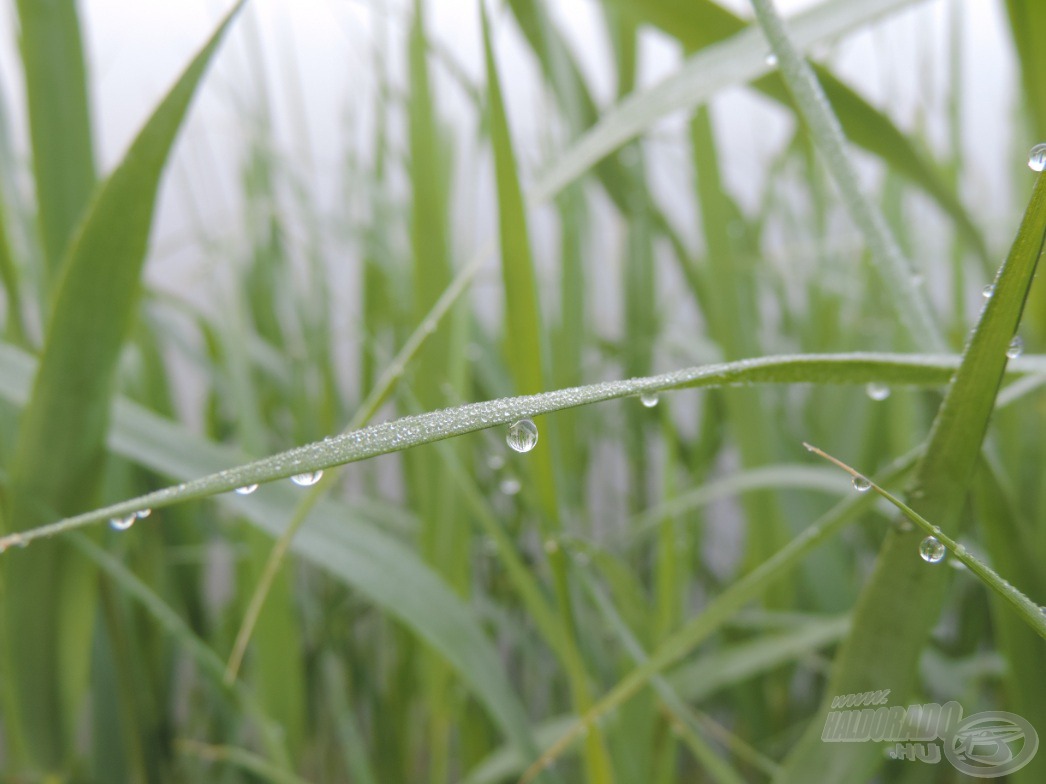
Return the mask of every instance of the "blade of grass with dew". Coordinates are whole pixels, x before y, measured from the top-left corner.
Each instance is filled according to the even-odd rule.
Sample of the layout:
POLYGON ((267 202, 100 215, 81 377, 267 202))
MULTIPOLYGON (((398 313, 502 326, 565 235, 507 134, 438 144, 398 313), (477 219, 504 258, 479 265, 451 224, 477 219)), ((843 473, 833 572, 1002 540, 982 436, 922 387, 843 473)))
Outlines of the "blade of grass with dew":
MULTIPOLYGON (((11 501, 3 527, 9 530, 40 518, 39 505, 70 513, 93 496, 104 451, 104 440, 117 358, 134 312, 159 180, 175 137, 202 76, 240 4, 236 5, 151 116, 121 163, 99 188, 68 250, 54 297, 46 342, 30 402, 23 414, 11 470, 11 501)), ((8 699, 20 726, 15 733, 26 745, 27 756, 45 769, 58 770, 67 762, 75 716, 88 679, 84 651, 93 629, 93 578, 85 562, 60 546, 28 553, 5 564, 7 653, 18 676, 8 680, 8 699)))
MULTIPOLYGON (((1008 359, 1008 346, 1016 333, 1027 294, 1046 236, 1046 177, 1040 176, 1010 252, 996 278, 993 296, 989 299, 933 423, 925 451, 909 493, 919 512, 950 531, 957 525, 1008 359)), ((836 658, 818 718, 825 714, 832 696, 888 688, 903 700, 915 684, 918 658, 941 607, 947 583, 945 572, 928 566, 916 556, 919 533, 888 533, 873 573, 865 587, 854 612, 853 630, 836 658)), ((850 781, 873 770, 883 759, 877 747, 859 743, 822 743, 819 722, 815 719, 786 761, 780 780, 784 782, 808 781, 812 775, 822 781, 850 781)))
MULTIPOLYGON (((923 190, 955 221, 965 239, 982 259, 988 260, 986 245, 976 223, 933 161, 913 143, 893 122, 825 68, 815 65, 814 69, 848 137, 856 144, 880 158, 923 190)), ((710 47, 745 30, 747 22, 711 0, 684 2, 677 0, 612 0, 627 12, 676 38, 691 52, 710 47)), ((865 25, 910 3, 886 3, 877 8, 869 3, 851 3, 844 1, 835 3, 826 2, 790 21, 796 37, 802 36, 800 29, 806 19, 821 19, 824 24, 837 24, 832 17, 860 14, 862 21, 849 23, 825 34, 824 38, 835 38, 851 29, 865 25)), ((777 74, 768 73, 772 68, 768 64, 751 84, 766 96, 796 110, 787 91, 777 74)), ((763 49, 759 56, 765 60, 765 42, 759 41, 763 49)))
MULTIPOLYGON (((851 475, 854 479, 868 481, 871 489, 895 506, 908 521, 921 530, 913 533, 917 537, 924 535, 935 537, 945 546, 951 557, 962 563, 1000 597, 1010 604, 1022 620, 1042 638, 1046 641, 1046 615, 1039 606, 985 563, 971 554, 964 546, 891 493, 865 477, 856 470, 836 458, 809 444, 804 444, 808 450, 832 462, 851 475)), ((928 452, 923 455, 923 464, 932 459, 932 453, 928 452)), ((855 614, 854 623, 859 618, 855 614)))
POLYGON ((27 105, 40 230, 45 260, 43 296, 45 313, 65 259, 68 245, 89 201, 96 179, 83 49, 76 3, 72 0, 53 2, 19 0, 16 4, 20 25, 21 56, 25 75, 27 105))
MULTIPOLYGON (((665 640, 652 652, 648 661, 634 669, 605 695, 588 713, 576 719, 569 727, 522 776, 519 784, 528 784, 541 769, 566 751, 585 729, 599 721, 644 688, 652 676, 662 672, 680 660, 720 628, 745 605, 761 596, 770 586, 799 566, 804 558, 818 546, 834 536, 846 525, 870 508, 871 501, 866 494, 854 494, 838 503, 768 560, 743 576, 710 601, 701 613, 665 640)), ((922 450, 915 450, 885 467, 880 483, 887 484, 895 482, 912 470, 922 450)))
MULTIPOLYGON (((694 367, 639 379, 600 382, 580 387, 464 405, 384 422, 221 470, 179 484, 34 528, 0 537, 0 548, 20 545, 145 508, 158 509, 185 501, 211 497, 249 484, 269 482, 298 474, 358 461, 564 409, 644 394, 683 389, 766 383, 783 384, 866 384, 875 380, 895 386, 939 386, 948 382, 958 363, 953 356, 855 353, 828 355, 783 355, 694 367)), ((0 374, 0 396, 22 404, 25 400, 25 374, 34 367, 30 358, 15 347, 0 344, 0 368, 9 374, 0 374)), ((1013 361, 1011 373, 1046 373, 1045 357, 1028 357, 1013 361)), ((225 465, 236 462, 236 456, 225 452, 225 465)), ((1030 384, 1024 393, 1038 387, 1030 384)))
MULTIPOLYGON (((494 156, 505 317, 506 350, 516 392, 533 394, 545 389, 540 308, 524 200, 518 177, 518 167, 502 96, 499 74, 491 40, 491 31, 485 3, 480 2, 491 140, 494 156)), ((558 549, 549 554, 563 636, 561 649, 575 707, 582 711, 591 704, 589 677, 576 641, 578 633, 573 615, 566 563, 563 553, 558 549)), ((560 529, 558 501, 552 459, 554 438, 546 434, 544 448, 531 455, 530 479, 535 483, 535 493, 543 510, 543 537, 554 536, 560 529)), ((608 784, 614 780, 613 769, 602 733, 595 730, 586 740, 585 760, 588 779, 593 784, 608 784)))

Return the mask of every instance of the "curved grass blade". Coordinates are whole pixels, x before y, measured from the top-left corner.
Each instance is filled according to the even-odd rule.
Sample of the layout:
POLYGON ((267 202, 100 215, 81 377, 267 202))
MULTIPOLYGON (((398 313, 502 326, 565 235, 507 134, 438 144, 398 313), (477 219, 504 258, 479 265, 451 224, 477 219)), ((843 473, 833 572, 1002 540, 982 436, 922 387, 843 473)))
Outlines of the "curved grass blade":
MULTIPOLYGON (((1012 249, 994 281, 994 290, 965 349, 961 363, 936 416, 909 496, 916 511, 948 530, 957 527, 1006 365, 1008 347, 1016 332, 1034 272, 1046 241, 1046 177, 1039 176, 1012 249)), ((943 571, 929 568, 916 555, 920 534, 890 532, 882 546, 876 568, 857 602, 852 631, 838 654, 818 717, 827 713, 831 696, 888 688, 900 699, 905 699, 916 682, 918 660, 944 599, 947 578, 943 571)), ((822 743, 820 722, 815 718, 785 763, 780 780, 786 782, 819 781, 851 781, 866 775, 884 760, 878 748, 866 743, 822 743)))
MULTIPOLYGON (((158 185, 169 153, 193 95, 231 20, 242 4, 241 0, 221 23, 140 131, 121 163, 98 189, 66 251, 55 293, 43 352, 30 401, 23 413, 11 467, 9 504, 2 527, 8 530, 42 518, 38 510, 50 508, 64 514, 83 507, 94 495, 104 456, 104 442, 117 360, 134 314, 158 185)), ((86 562, 59 546, 14 559, 4 567, 6 634, 11 675, 8 680, 9 708, 29 758, 48 771, 63 768, 73 735, 76 712, 86 686, 88 657, 82 656, 93 632, 94 578, 86 562)))
MULTIPOLYGON (((766 383, 785 384, 865 384, 876 380, 894 386, 937 386, 947 383, 958 365, 955 356, 873 353, 781 355, 694 367, 648 377, 599 383, 538 394, 470 404, 384 422, 230 468, 30 530, 22 531, 0 538, 1 549, 131 513, 144 508, 157 509, 180 502, 214 496, 250 484, 258 484, 362 460, 568 408, 616 399, 672 390, 766 383)), ((24 370, 31 365, 26 356, 15 348, 0 346, 0 369, 24 370)), ((1012 362, 1011 373, 1046 373, 1046 357, 1030 357, 1012 362)), ((18 402, 17 385, 0 376, 0 393, 18 402)))
POLYGON ((990 588, 1011 605, 1025 622, 1044 639, 1046 639, 1046 616, 1040 607, 986 564, 975 557, 963 546, 898 498, 848 465, 810 444, 803 444, 808 450, 828 460, 858 480, 866 480, 873 490, 892 504, 910 521, 928 535, 934 537, 944 544, 952 558, 961 562, 990 588))

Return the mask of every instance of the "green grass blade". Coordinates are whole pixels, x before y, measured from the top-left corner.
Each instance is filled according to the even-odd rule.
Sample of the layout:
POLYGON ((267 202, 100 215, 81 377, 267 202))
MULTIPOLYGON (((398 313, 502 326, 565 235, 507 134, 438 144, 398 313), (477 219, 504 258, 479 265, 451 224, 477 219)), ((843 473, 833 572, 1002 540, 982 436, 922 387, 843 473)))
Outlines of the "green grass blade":
MULTIPOLYGON (((99 188, 67 250, 55 293, 45 346, 29 404, 24 411, 11 469, 11 502, 5 522, 8 529, 40 518, 40 507, 72 512, 93 498, 104 454, 104 440, 117 360, 135 310, 157 188, 169 151, 197 86, 231 19, 230 13, 144 126, 120 165, 99 188)), ((83 654, 92 633, 93 577, 85 563, 61 547, 44 549, 11 562, 5 569, 8 654, 19 677, 8 682, 29 757, 47 769, 61 768, 72 737, 72 723, 86 684, 87 670, 83 654)))
MULTIPOLYGON (((247 463, 70 518, 40 529, 18 531, 0 540, 0 544, 27 543, 38 538, 147 507, 156 509, 183 501, 208 497, 250 484, 261 483, 365 459, 555 411, 608 400, 676 389, 759 383, 865 384, 872 380, 895 385, 937 386, 946 383, 956 366, 955 356, 870 354, 855 353, 832 355, 787 355, 696 367, 645 378, 604 382, 545 393, 464 405, 377 424, 247 463)), ((33 366, 25 355, 10 345, 0 349, 0 365, 10 372, 0 379, 0 393, 14 402, 25 401, 24 373, 33 366)), ((1043 359, 1029 358, 1014 364, 1026 371, 1043 372, 1043 359)))
MULTIPOLYGON (((809 781, 812 775, 821 781, 853 781, 882 762, 880 751, 869 743, 822 743, 820 724, 832 696, 886 688, 903 700, 915 684, 918 659, 943 601, 947 574, 924 564, 916 554, 921 533, 888 533, 876 567, 855 608, 852 632, 838 654, 822 708, 787 761, 781 780, 785 782, 809 781)), ((995 286, 934 421, 924 458, 920 462, 910 495, 918 513, 949 530, 956 527, 1007 362, 1007 348, 1018 327, 1027 294, 1046 236, 1046 177, 1040 176, 1009 255, 996 278, 995 286)))
MULTIPOLYGON (((920 529, 922 534, 935 537, 944 545, 953 558, 962 563, 1000 597, 1011 604, 1023 621, 1041 637, 1046 640, 1046 616, 1041 607, 1012 585, 986 564, 974 556, 961 544, 898 498, 874 482, 868 480, 870 488, 888 501, 908 520, 920 529)), ((808 444, 807 449, 829 460, 858 480, 867 479, 856 470, 819 449, 808 444)))
POLYGON ((95 184, 95 171, 83 49, 75 0, 40 2, 36 0, 18 0, 17 5, 21 30, 21 53, 25 76, 29 123, 37 194, 38 216, 45 260, 45 292, 49 295, 57 279, 70 241, 87 205, 95 184))
MULTIPOLYGON (((860 353, 815 355, 785 355, 696 367, 644 378, 604 382, 538 394, 470 404, 384 422, 246 463, 37 528, 16 532, 0 539, 0 547, 10 547, 148 507, 155 509, 184 501, 210 497, 250 484, 262 483, 366 459, 556 411, 609 400, 680 389, 764 383, 835 384, 863 385, 875 380, 889 385, 938 386, 947 382, 957 367, 957 358, 950 356, 860 353)), ((12 346, 0 346, 0 368, 9 372, 7 377, 0 376, 0 394, 16 403, 25 401, 25 386, 17 382, 32 365, 27 356, 12 346)), ((1046 373, 1046 358, 1030 357, 1013 361, 1012 373, 1046 373)))

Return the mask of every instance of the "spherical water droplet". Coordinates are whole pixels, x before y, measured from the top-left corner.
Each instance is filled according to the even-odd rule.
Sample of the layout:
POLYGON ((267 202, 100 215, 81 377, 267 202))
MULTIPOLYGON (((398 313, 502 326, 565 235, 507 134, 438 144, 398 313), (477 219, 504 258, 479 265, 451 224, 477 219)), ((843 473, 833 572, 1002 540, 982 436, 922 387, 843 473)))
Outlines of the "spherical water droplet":
POLYGON ((514 477, 506 477, 499 483, 499 488, 502 493, 509 496, 513 496, 519 493, 521 489, 521 484, 520 480, 514 477))
POLYGON ((659 401, 659 395, 656 393, 644 393, 640 395, 640 400, 643 406, 647 408, 651 408, 656 407, 659 401))
POLYGON ((301 487, 307 487, 315 484, 323 477, 323 470, 318 470, 313 472, 307 472, 295 475, 291 477, 291 481, 295 484, 301 487))
POLYGON ((994 284, 988 284, 983 288, 981 293, 983 298, 990 299, 994 293, 994 284))
POLYGON ((866 387, 866 392, 869 398, 874 401, 882 401, 886 399, 890 396, 891 392, 890 388, 883 384, 873 382, 868 384, 866 387))
POLYGON ((115 530, 119 530, 121 531, 129 529, 134 523, 137 518, 137 514, 131 514, 125 517, 115 517, 110 519, 110 526, 115 530))
POLYGON ((868 491, 871 487, 871 481, 862 476, 854 476, 852 480, 852 487, 859 492, 863 493, 868 491))
POLYGON ((234 492, 240 495, 246 496, 251 494, 258 489, 259 485, 255 483, 243 486, 236 488, 234 492))
POLYGON ((926 562, 935 564, 940 562, 944 559, 946 552, 946 548, 936 537, 928 536, 919 544, 919 555, 926 562))
POLYGON ((1006 356, 1011 359, 1015 359, 1021 355, 1023 351, 1023 339, 1019 336, 1015 336, 1009 345, 1006 352, 1006 356))
POLYGON ((778 64, 778 59, 777 55, 772 52, 766 55, 765 61, 768 66, 772 67, 776 67, 778 64))
POLYGON ((504 467, 504 460, 500 454, 494 454, 487 458, 487 466, 490 471, 498 471, 504 467))
POLYGON ((145 508, 134 513, 137 519, 144 519, 149 517, 152 512, 151 508, 145 508))
POLYGON ((1036 172, 1042 172, 1046 167, 1046 143, 1040 143, 1033 146, 1029 153, 1028 164, 1029 168, 1036 172))
POLYGON ((514 423, 509 427, 506 439, 508 446, 517 452, 523 453, 531 451, 536 445, 538 441, 538 429, 534 422, 528 419, 524 419, 514 423))

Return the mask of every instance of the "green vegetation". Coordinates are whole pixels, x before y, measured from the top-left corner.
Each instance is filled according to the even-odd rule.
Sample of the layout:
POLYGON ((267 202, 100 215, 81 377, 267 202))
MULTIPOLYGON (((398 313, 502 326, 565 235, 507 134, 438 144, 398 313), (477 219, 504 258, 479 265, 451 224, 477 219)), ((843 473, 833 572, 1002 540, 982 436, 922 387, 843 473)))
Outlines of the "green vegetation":
MULTIPOLYGON (((961 39, 951 32, 949 149, 942 155, 803 52, 908 5, 907 0, 828 0, 783 25, 771 0, 754 0, 747 20, 708 0, 610 0, 591 6, 602 20, 617 94, 603 107, 549 4, 534 0, 475 6, 483 68, 478 82, 431 35, 432 4, 418 0, 375 16, 403 33, 374 48, 369 136, 340 151, 345 199, 365 205, 328 222, 296 161, 273 153, 271 106, 245 112, 241 191, 244 236, 191 238, 192 252, 220 266, 228 283, 219 311, 143 284, 159 190, 192 103, 251 4, 236 2, 149 116, 114 169, 96 167, 81 27, 75 2, 16 2, 9 11, 19 24, 31 161, 22 164, 0 126, 0 302, 0 767, 16 781, 443 782, 821 782, 950 780, 952 767, 887 759, 883 742, 823 742, 825 722, 838 696, 890 690, 890 705, 960 702, 965 712, 1012 711, 1046 735, 1046 653, 1044 491, 1046 305, 1033 277, 1046 239, 1046 180, 1013 159, 1010 189, 1026 207, 998 242, 963 200, 961 39), (793 123, 753 209, 730 191, 716 96, 747 84, 793 123), (509 101, 512 73, 498 43, 513 34, 526 47, 546 101, 540 161, 524 144, 509 101), (677 180, 687 187, 684 223, 655 184, 662 118, 683 112, 677 180), (642 38, 652 26, 675 38, 687 59, 660 83, 645 87, 638 74, 642 38), (455 165, 460 154, 484 161, 490 224, 462 225, 457 207, 477 194, 455 165), (539 443, 517 454, 504 442, 509 425, 534 418, 539 443), (440 99, 452 84, 473 114, 452 124, 440 99), (854 162, 858 148, 885 174, 873 188, 854 162), (33 203, 17 184, 21 175, 35 183, 33 203), (351 310, 349 334, 334 315, 351 310)), ((1027 106, 1017 144, 1046 136, 1038 48, 1046 17, 1035 2, 1004 2, 1027 106)), ((1009 778, 1041 782, 1046 752, 1009 778)))

